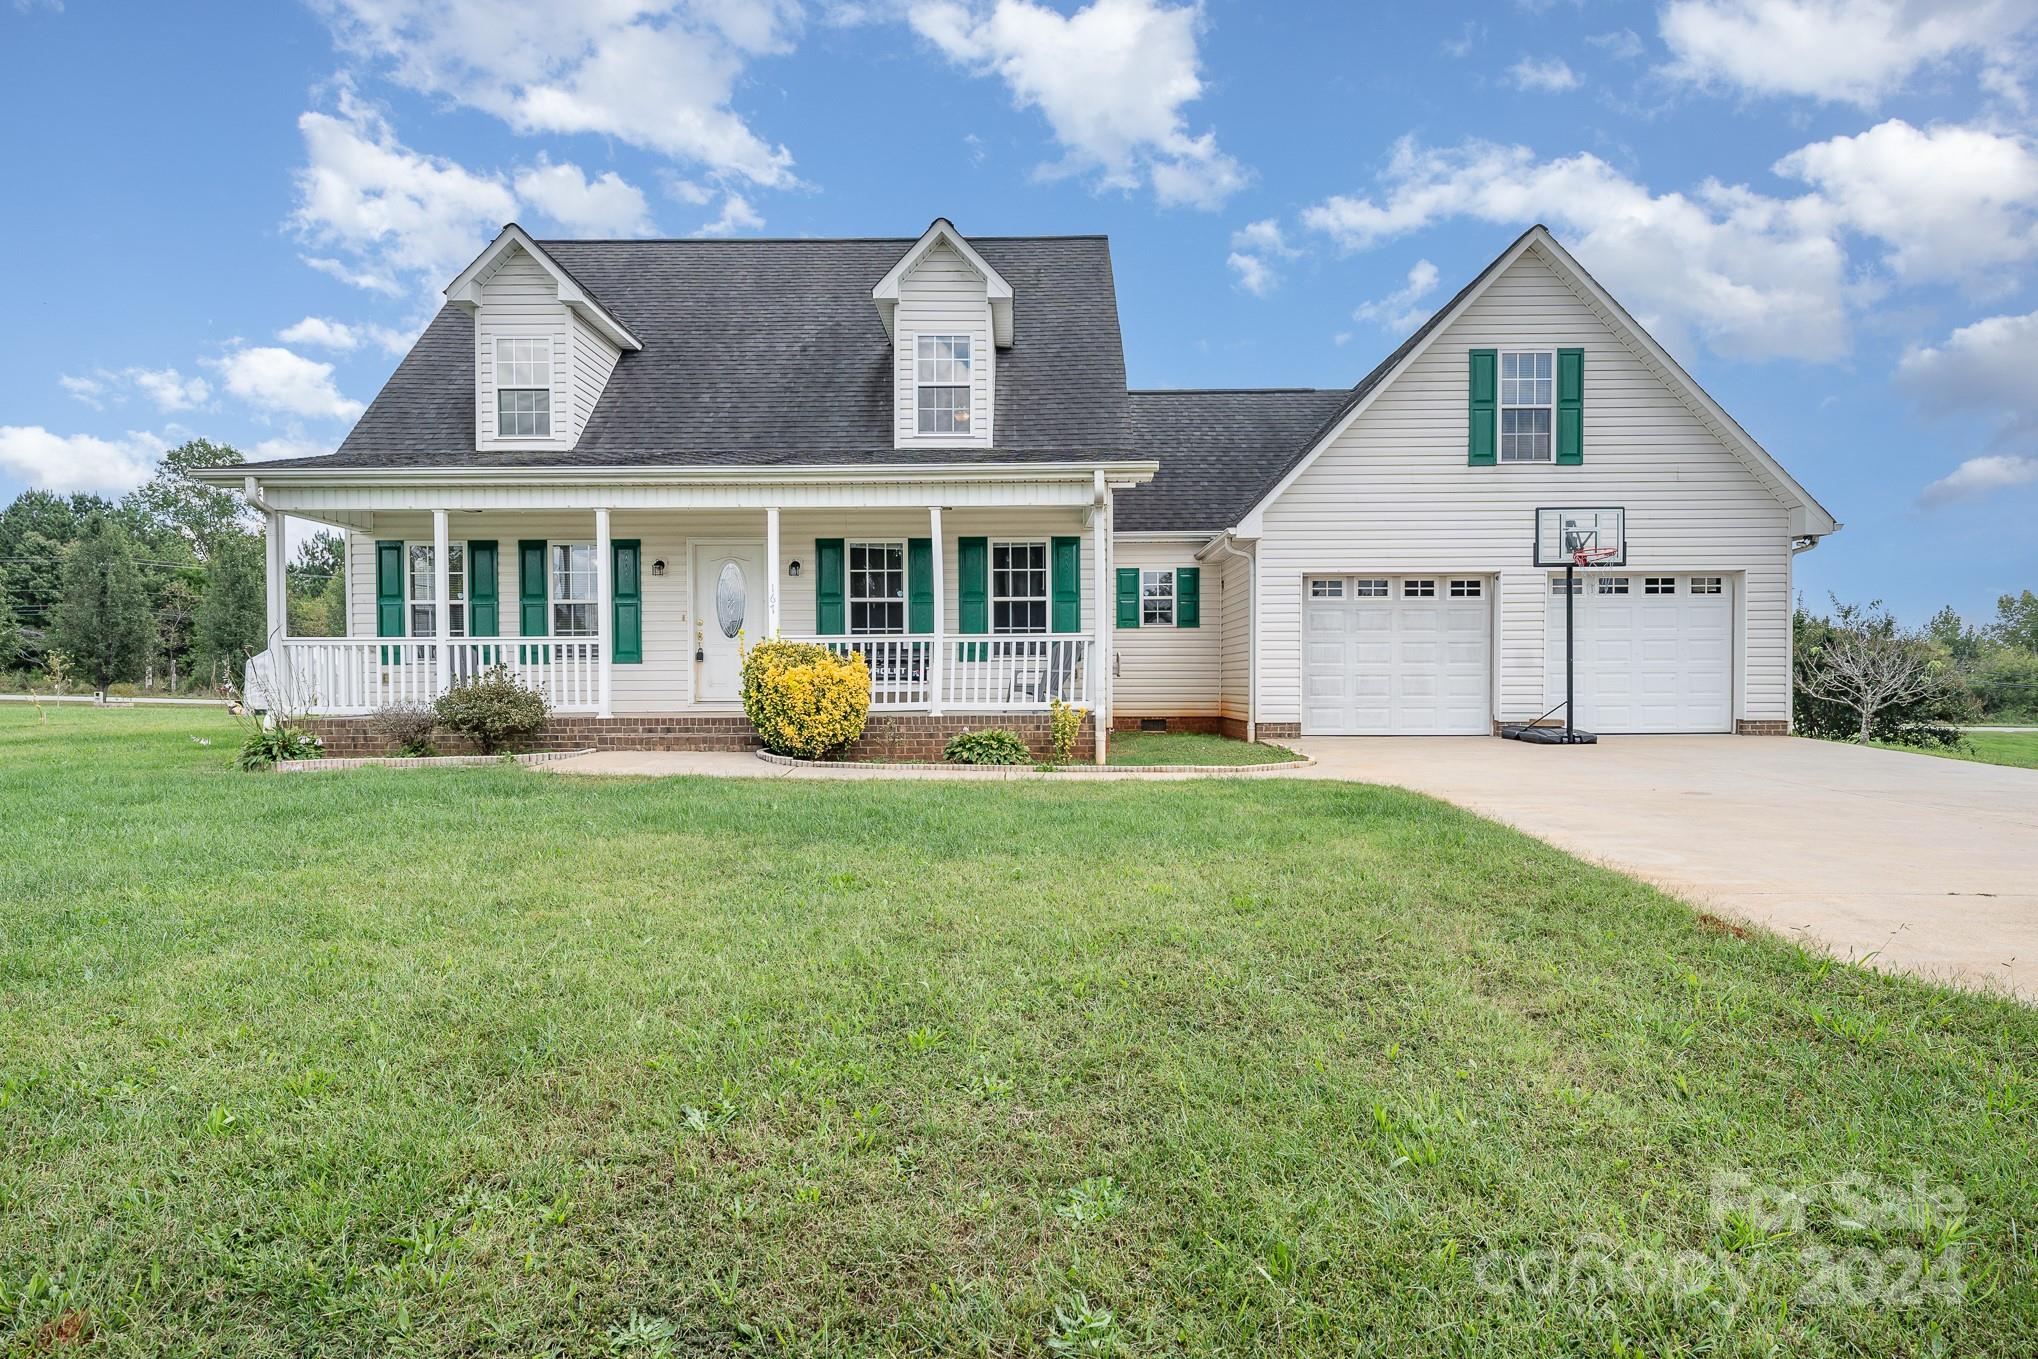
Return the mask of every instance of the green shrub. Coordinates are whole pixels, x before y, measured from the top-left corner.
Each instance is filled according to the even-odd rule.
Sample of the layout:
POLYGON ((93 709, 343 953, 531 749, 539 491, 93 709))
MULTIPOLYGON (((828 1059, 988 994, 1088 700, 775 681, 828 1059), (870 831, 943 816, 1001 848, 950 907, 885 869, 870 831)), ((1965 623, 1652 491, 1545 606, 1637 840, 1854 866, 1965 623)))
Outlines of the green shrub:
POLYGON ((438 725, 476 740, 484 753, 493 754, 505 740, 539 730, 549 717, 549 706, 542 694, 522 684, 505 666, 497 665, 484 672, 455 682, 436 702, 435 714, 438 725))
POLYGON ((950 740, 944 748, 944 758, 949 762, 973 765, 1016 765, 1032 763, 1033 757, 1025 742, 1014 732, 1000 728, 990 728, 974 732, 964 731, 950 740))
POLYGON ((863 734, 870 703, 870 675, 861 652, 842 656, 819 644, 773 640, 754 646, 743 659, 742 698, 744 709, 766 749, 776 754, 812 759, 848 747, 863 734))
POLYGON ((369 725, 374 732, 392 746, 395 754, 406 757, 429 757, 437 753, 430 739, 439 719, 436 712, 431 706, 411 704, 378 710, 370 719, 369 725))
POLYGON ((1051 737, 1055 764, 1069 764, 1072 760, 1086 710, 1078 706, 1066 704, 1057 697, 1050 700, 1051 722, 1051 737))
POLYGON ((319 738, 279 722, 269 726, 255 726, 245 739, 236 757, 236 766, 243 771, 256 771, 272 768, 277 762, 316 759, 323 756, 323 744, 319 738))

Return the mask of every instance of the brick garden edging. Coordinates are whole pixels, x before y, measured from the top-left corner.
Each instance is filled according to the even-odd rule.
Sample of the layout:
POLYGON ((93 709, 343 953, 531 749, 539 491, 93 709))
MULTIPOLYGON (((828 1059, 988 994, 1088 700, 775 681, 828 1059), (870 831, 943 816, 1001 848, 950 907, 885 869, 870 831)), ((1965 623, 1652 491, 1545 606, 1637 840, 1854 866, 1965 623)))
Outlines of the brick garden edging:
POLYGON ((761 749, 754 753, 763 762, 795 768, 836 773, 849 777, 990 780, 1030 778, 1052 780, 1088 780, 1162 775, 1245 776, 1291 771, 1312 766, 1316 763, 1310 756, 1276 763, 1245 765, 1104 765, 1074 764, 1043 770, 1027 765, 990 766, 937 763, 893 763, 845 760, 809 760, 779 755, 761 749))
POLYGON ((554 762, 596 752, 588 749, 532 752, 512 755, 465 755, 422 757, 381 756, 327 759, 278 761, 272 768, 275 773, 301 773, 346 770, 370 767, 413 768, 445 766, 470 766, 497 765, 507 758, 520 765, 535 765, 554 762))

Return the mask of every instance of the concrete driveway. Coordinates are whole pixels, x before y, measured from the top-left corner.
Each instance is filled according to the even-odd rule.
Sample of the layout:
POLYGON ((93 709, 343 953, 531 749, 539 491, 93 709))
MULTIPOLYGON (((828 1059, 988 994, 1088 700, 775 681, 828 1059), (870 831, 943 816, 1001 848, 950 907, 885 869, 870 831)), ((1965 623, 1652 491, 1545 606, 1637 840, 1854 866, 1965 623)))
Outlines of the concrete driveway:
POLYGON ((1610 737, 1591 747, 1544 747, 1486 738, 1312 738, 1288 742, 1319 761, 1306 774, 1407 786, 1505 822, 1589 860, 1641 877, 1707 908, 1826 946, 1840 956, 1995 988, 2038 999, 2038 772, 1794 738, 1714 736, 1610 737))

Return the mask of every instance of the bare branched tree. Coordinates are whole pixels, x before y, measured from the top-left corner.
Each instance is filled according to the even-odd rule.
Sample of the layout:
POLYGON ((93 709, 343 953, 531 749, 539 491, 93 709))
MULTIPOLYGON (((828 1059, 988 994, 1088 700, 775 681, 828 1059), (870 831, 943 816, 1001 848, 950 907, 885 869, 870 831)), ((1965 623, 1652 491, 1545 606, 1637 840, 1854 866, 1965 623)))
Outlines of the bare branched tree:
POLYGON ((1842 633, 1798 661, 1797 683, 1807 694, 1854 709, 1860 715, 1859 743, 1868 743, 1876 714, 1892 705, 1917 702, 1940 695, 1950 687, 1952 681, 1938 670, 1929 651, 1912 638, 1879 629, 1842 633))

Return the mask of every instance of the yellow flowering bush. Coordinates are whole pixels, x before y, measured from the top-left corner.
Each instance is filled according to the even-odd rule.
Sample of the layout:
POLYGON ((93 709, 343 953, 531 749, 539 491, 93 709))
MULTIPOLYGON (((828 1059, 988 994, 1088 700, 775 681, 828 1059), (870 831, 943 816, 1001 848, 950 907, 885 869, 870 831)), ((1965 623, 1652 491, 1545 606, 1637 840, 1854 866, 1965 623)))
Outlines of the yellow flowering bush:
POLYGON ((822 645, 769 640, 751 649, 743 660, 742 695, 744 709, 767 750, 784 755, 813 759, 857 741, 864 729, 870 702, 870 674, 860 652, 841 657, 822 645))

